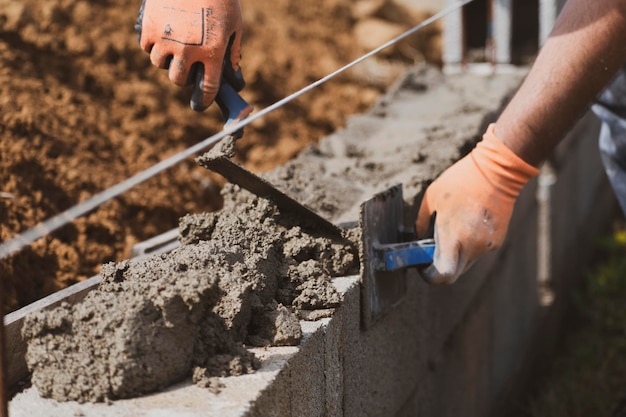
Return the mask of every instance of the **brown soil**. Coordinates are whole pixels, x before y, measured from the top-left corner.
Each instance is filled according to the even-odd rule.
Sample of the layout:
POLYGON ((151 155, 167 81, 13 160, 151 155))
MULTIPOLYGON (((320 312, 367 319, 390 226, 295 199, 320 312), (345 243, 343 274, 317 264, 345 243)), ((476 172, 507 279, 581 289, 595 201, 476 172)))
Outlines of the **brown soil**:
MULTIPOLYGON (((106 0, 95 2, 68 0, 0 0, 0 229, 0 241, 4 241, 46 219, 218 131, 222 127, 219 112, 213 108, 202 114, 191 111, 188 104, 189 90, 176 88, 167 79, 166 74, 151 66, 148 57, 138 48, 133 26, 140 0, 106 0)), ((0 261, 0 274, 8 298, 6 310, 10 311, 99 272, 102 263, 126 259, 133 244, 175 227, 183 214, 214 210, 221 205, 218 191, 224 181, 188 160, 114 200, 7 259, 0 261)), ((407 26, 425 17, 399 12, 398 6, 380 1, 346 3, 334 0, 311 3, 285 0, 258 2, 241 0, 246 26, 242 64, 248 84, 242 95, 260 109, 336 69, 364 52, 357 44, 355 25, 373 16, 407 26), (379 5, 370 9, 354 6, 367 3, 379 5)), ((353 70, 247 128, 245 138, 239 143, 238 158, 250 169, 262 172, 295 156, 302 148, 341 126, 347 115, 360 113, 370 106, 386 85, 379 79, 353 70)), ((385 61, 374 61, 389 74, 414 60, 438 61, 433 42, 438 42, 438 30, 435 26, 385 55, 385 61)))

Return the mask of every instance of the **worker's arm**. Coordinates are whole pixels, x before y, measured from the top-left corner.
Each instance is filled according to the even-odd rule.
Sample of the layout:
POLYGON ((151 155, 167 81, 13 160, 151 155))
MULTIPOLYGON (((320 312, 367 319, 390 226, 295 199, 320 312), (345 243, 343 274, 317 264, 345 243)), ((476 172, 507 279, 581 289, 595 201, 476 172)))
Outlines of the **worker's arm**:
POLYGON ((238 92, 244 85, 239 69, 242 29, 242 18, 239 0, 143 0, 136 26, 139 36, 139 42, 142 49, 150 54, 151 62, 157 67, 168 70, 170 81, 180 86, 195 84, 191 99, 191 106, 194 110, 201 111, 207 108, 213 101, 218 91, 223 71, 230 83, 238 92), (230 44, 230 56, 224 56, 230 44))
POLYGON ((546 158, 554 147, 586 109, 599 92, 613 77, 626 60, 626 0, 614 0, 593 1, 585 0, 569 0, 565 5, 548 40, 543 47, 525 81, 497 121, 495 133, 513 152, 529 163, 537 165, 546 158))
POLYGON ((504 240, 516 198, 526 182, 539 172, 536 167, 543 161, 604 86, 609 82, 626 60, 626 0, 569 0, 562 11, 552 33, 541 50, 525 81, 494 125, 490 126, 483 139, 470 154, 449 168, 426 190, 416 222, 418 235, 423 236, 427 231, 432 213, 436 213, 435 228, 436 251, 433 264, 422 273, 428 281, 435 283, 452 283, 482 255, 501 246, 504 240))

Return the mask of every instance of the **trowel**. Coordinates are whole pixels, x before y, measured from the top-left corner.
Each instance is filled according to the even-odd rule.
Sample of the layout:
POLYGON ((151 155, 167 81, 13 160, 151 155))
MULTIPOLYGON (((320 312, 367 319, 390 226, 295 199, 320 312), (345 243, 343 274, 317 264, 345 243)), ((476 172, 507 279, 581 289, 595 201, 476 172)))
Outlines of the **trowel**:
MULTIPOLYGON (((215 99, 222 114, 224 122, 224 130, 244 119, 252 112, 253 107, 241 97, 233 86, 223 79, 215 99)), ((169 252, 179 246, 178 237, 178 228, 175 228, 153 237, 147 240, 134 245, 131 249, 131 257, 141 257, 161 253, 169 252)), ((240 129, 231 135, 235 140, 243 136, 243 129, 240 129)), ((236 76, 241 76, 240 70, 236 76)))
POLYGON ((360 210, 360 224, 362 232, 361 279, 361 304, 362 325, 366 330, 403 300, 407 289, 407 269, 432 264, 435 248, 434 239, 411 240, 416 234, 406 230, 403 223, 404 205, 402 193, 402 185, 398 184, 373 196, 362 204, 360 210))
MULTIPOLYGON (((234 133, 224 138, 215 148, 226 147, 233 147, 227 151, 210 151, 196 158, 198 164, 223 176, 230 182, 260 197, 272 200, 281 211, 293 213, 300 218, 303 226, 307 225, 312 229, 346 241, 343 229, 322 217, 318 214, 281 191, 269 182, 246 169, 230 159, 234 154, 234 142, 243 136, 243 128, 234 133)), ((219 107, 224 118, 224 129, 229 127, 246 118, 253 109, 227 81, 223 80, 215 100, 219 107)), ((131 252, 131 256, 146 256, 171 250, 178 246, 178 229, 173 229, 147 241, 134 245, 131 252)))
MULTIPOLYGON (((215 148, 219 148, 223 144, 228 150, 216 152, 212 150, 196 159, 199 164, 204 167, 218 173, 231 182, 262 198, 270 199, 278 208, 285 212, 289 212, 298 216, 303 225, 308 225, 314 229, 334 237, 345 239, 343 229, 322 217, 315 212, 278 189, 268 181, 256 175, 230 159, 234 154, 234 141, 242 137, 244 131, 240 129, 229 137, 224 138, 215 148)), ((225 129, 248 117, 253 109, 238 93, 233 85, 244 86, 243 76, 240 68, 235 71, 230 70, 227 60, 223 61, 223 77, 215 100, 219 107, 224 118, 224 125, 225 129)), ((224 56, 230 56, 230 43, 224 56)))

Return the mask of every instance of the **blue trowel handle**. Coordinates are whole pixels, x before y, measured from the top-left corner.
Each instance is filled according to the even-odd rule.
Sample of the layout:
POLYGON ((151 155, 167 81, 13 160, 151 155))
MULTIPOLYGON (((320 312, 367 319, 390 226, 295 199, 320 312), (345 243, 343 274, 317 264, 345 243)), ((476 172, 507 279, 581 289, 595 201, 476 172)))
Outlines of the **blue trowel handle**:
POLYGON ((401 243, 383 244, 378 244, 375 248, 377 255, 378 261, 376 269, 382 271, 392 271, 409 267, 430 264, 433 262, 435 247, 434 239, 424 239, 422 240, 401 243))
POLYGON ((230 84, 226 82, 222 82, 215 100, 219 107, 223 115, 225 121, 224 128, 227 128, 234 124, 235 124, 244 119, 252 112, 253 108, 250 104, 246 102, 230 84))

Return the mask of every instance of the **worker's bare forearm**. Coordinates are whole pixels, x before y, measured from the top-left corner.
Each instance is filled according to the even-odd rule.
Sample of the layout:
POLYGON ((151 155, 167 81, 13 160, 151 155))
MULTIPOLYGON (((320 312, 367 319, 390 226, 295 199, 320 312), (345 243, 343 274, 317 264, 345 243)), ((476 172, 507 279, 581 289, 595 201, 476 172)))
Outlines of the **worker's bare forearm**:
POLYGON ((496 123, 496 135, 515 153, 530 164, 537 165, 544 160, 567 131, 587 108, 592 100, 613 77, 626 60, 626 0, 569 0, 562 11, 552 33, 541 50, 525 81, 496 123))

